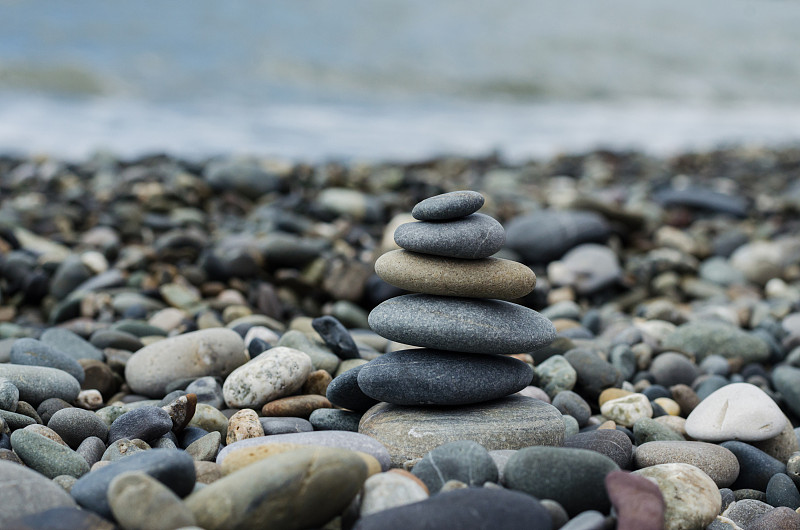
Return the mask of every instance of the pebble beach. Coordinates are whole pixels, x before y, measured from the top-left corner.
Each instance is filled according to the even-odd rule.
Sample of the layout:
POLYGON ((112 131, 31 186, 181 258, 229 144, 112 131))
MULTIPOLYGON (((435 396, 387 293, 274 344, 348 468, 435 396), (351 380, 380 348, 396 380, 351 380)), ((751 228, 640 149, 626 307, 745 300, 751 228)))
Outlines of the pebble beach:
POLYGON ((122 159, 102 152, 76 162, 46 157, 0 157, 0 529, 425 529, 710 530, 800 529, 800 148, 731 147, 669 156, 630 151, 596 151, 514 163, 497 156, 478 158, 442 157, 403 163, 333 162, 311 164, 263 158, 223 157, 201 160, 158 155, 122 159))

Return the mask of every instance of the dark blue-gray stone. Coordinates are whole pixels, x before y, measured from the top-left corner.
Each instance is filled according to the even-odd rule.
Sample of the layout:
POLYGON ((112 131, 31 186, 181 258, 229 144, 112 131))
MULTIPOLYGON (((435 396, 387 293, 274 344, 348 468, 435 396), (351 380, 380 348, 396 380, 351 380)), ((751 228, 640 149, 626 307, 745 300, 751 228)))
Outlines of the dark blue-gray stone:
POLYGON ((83 440, 76 450, 76 453, 80 454, 87 462, 90 467, 99 461, 100 461, 106 449, 106 446, 103 440, 92 436, 83 440))
POLYGON ((49 398, 40 403, 36 410, 44 425, 47 425, 53 414, 59 410, 72 407, 69 403, 59 398, 49 398))
POLYGON ((552 528, 550 514, 535 497, 518 492, 496 488, 466 488, 435 495, 426 500, 381 511, 359 519, 352 530, 407 530, 413 528, 434 530, 455 528, 481 530, 499 529, 508 530, 548 530, 552 528))
POLYGON ((790 409, 797 415, 800 416, 800 368, 786 365, 776 366, 772 373, 772 381, 776 389, 781 395, 790 409))
POLYGON ((38 423, 32 418, 26 415, 21 414, 0 409, 0 419, 2 419, 10 430, 22 429, 26 426, 38 423))
POLYGON ((46 399, 56 397, 70 403, 74 402, 80 391, 80 383, 72 376, 62 370, 48 367, 11 364, 0 364, 0 376, 9 380, 19 389, 19 399, 36 407, 46 399))
POLYGON ((70 492, 73 498, 83 507, 107 518, 112 517, 107 495, 108 486, 115 477, 122 473, 130 471, 141 471, 160 481, 181 497, 185 497, 193 490, 195 483, 195 470, 193 458, 183 451, 175 449, 152 449, 137 453, 127 458, 121 459, 85 475, 74 484, 70 492))
POLYGON ((0 487, 2 491, 2 509, 0 509, 0 528, 15 528, 9 524, 13 519, 29 515, 52 508, 63 507, 75 507, 75 502, 63 488, 40 474, 19 464, 0 459, 0 487))
POLYGON ((736 481, 729 487, 734 491, 740 489, 753 489, 765 491, 772 476, 778 473, 786 473, 786 465, 756 447, 740 441, 727 441, 719 444, 734 453, 739 463, 740 471, 736 481))
POLYGON ((407 250, 426 254, 457 258, 476 259, 489 257, 499 251, 505 243, 505 234, 502 225, 492 217, 478 213, 450 221, 418 221, 402 224, 394 232, 395 243, 407 250))
POLYGON ((95 413, 81 408, 72 407, 58 410, 52 415, 47 424, 47 426, 53 430, 73 449, 77 449, 84 440, 89 437, 96 437, 104 441, 106 440, 108 433, 108 428, 104 421, 95 413))
MULTIPOLYGON (((260 417, 259 420, 264 431, 265 435, 271 435, 302 432, 310 432, 314 430, 312 424, 307 420, 303 418, 289 417, 260 417)), ((323 409, 326 410, 334 410, 332 409, 323 409)))
POLYGON ((215 378, 211 376, 205 376, 195 380, 186 387, 185 391, 188 393, 194 393, 197 397, 197 404, 206 404, 214 407, 220 409, 224 406, 224 401, 222 387, 219 381, 215 378))
POLYGON ((530 352, 549 344, 556 337, 556 330, 551 322, 532 309, 501 300, 480 300, 419 294, 408 294, 388 300, 373 309, 368 318, 371 328, 380 335, 401 343, 443 350, 476 353, 495 353, 504 354, 530 352))
POLYGON ((544 210, 527 215, 517 217, 511 220, 507 227, 506 238, 506 245, 520 255, 527 263, 546 263, 559 258, 572 248, 583 243, 604 243, 612 231, 604 218, 595 213, 586 211, 568 211, 544 210))
POLYGON ((56 299, 60 300, 64 298, 77 287, 93 276, 91 270, 86 266, 78 255, 70 255, 61 263, 54 273, 50 283, 50 292, 56 299))
POLYGON ((667 351, 656 356, 651 363, 649 370, 655 378, 657 384, 669 387, 679 384, 691 385, 698 374, 698 370, 696 364, 692 362, 685 356, 681 354, 667 351))
POLYGON ((332 352, 342 359, 349 359, 360 358, 359 350, 346 328, 334 316, 326 315, 312 320, 312 327, 322 338, 332 352))
POLYGON ((685 439, 681 434, 651 418, 645 418, 637 419, 633 426, 634 440, 636 445, 639 446, 645 443, 659 441, 685 441, 685 439))
POLYGON ((315 431, 321 431, 328 430, 358 432, 359 423, 363 413, 348 410, 321 408, 313 411, 309 417, 309 421, 315 431))
POLYGON ((607 514, 611 506, 604 483, 605 475, 620 468, 613 460, 602 454, 590 450, 561 447, 536 446, 521 449, 513 456, 509 460, 504 471, 504 479, 507 487, 527 493, 537 498, 546 498, 555 500, 563 506, 572 517, 585 510, 597 510, 607 514))
POLYGON ((505 356, 451 352, 427 349, 409 349, 385 354, 362 366, 357 377, 359 386, 365 394, 377 400, 400 405, 462 405, 487 401, 515 393, 530 384, 533 374, 530 366, 514 358, 505 356))
POLYGON ((561 413, 575 418, 578 423, 579 427, 585 426, 591 415, 591 409, 588 403, 578 394, 569 390, 562 390, 553 398, 552 403, 561 413))
POLYGON ((653 197, 657 202, 667 207, 676 206, 681 206, 696 209, 727 214, 737 217, 748 217, 748 201, 743 197, 727 194, 704 188, 694 187, 680 189, 668 188, 655 193, 653 197))
POLYGON ((178 440, 178 444, 182 449, 186 449, 188 446, 207 435, 210 431, 197 427, 190 426, 185 428, 179 433, 178 440))
POLYGON ((30 338, 22 338, 17 340, 11 348, 10 357, 11 363, 20 365, 49 367, 61 370, 71 375, 81 384, 85 377, 84 371, 80 364, 74 359, 68 355, 38 340, 30 338))
POLYGON ((421 201, 414 206, 411 213, 414 218, 421 221, 441 221, 461 218, 476 212, 482 207, 485 201, 484 197, 476 191, 464 190, 450 192, 430 197, 421 201))
POLYGON ((438 492, 448 480, 457 480, 463 482, 470 487, 482 486, 486 482, 497 482, 499 477, 497 467, 492 458, 484 447, 474 441, 463 440, 443 444, 426 454, 414 467, 412 473, 425 483, 432 495, 438 492))
POLYGON ((55 348, 76 360, 89 359, 104 361, 105 357, 104 353, 82 337, 67 329, 53 327, 44 331, 39 340, 44 343, 55 348))
POLYGON ((364 412, 379 402, 377 400, 365 394, 358 385, 357 377, 360 372, 366 364, 350 369, 334 378, 329 384, 326 391, 326 396, 331 403, 337 406, 354 411, 360 412, 364 412))
POLYGON ((786 473, 778 473, 773 475, 768 484, 766 490, 767 502, 774 507, 784 506, 796 511, 800 506, 800 492, 792 479, 786 473))
POLYGON ((127 332, 111 329, 104 329, 94 332, 90 338, 90 343, 96 347, 101 349, 108 348, 120 349, 135 352, 144 346, 137 336, 127 332))
POLYGON ((564 356, 577 373, 577 384, 589 398, 596 398, 603 390, 621 382, 621 375, 617 369, 598 355, 588 350, 579 348, 575 348, 565 353, 564 356))
POLYGON ((566 437, 564 441, 564 447, 589 450, 597 452, 608 457, 616 463, 621 469, 629 469, 631 465, 632 459, 633 445, 629 437, 624 433, 618 430, 612 429, 597 429, 589 431, 582 432, 566 437))
POLYGON ((125 413, 114 421, 108 431, 108 444, 123 438, 133 439, 137 438, 146 441, 157 439, 171 430, 173 425, 171 417, 163 408, 151 406, 144 406, 125 413))

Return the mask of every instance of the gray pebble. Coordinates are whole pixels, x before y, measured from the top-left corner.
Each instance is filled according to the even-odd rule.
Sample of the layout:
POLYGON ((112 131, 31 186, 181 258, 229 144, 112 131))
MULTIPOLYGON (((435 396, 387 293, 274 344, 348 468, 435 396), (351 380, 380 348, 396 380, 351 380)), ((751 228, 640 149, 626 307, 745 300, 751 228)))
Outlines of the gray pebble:
POLYGON ((156 439, 172 429, 172 420, 167 412, 160 407, 146 406, 125 413, 113 422, 108 431, 108 444, 123 438, 132 439, 136 438, 146 441, 156 439))
POLYGON ((59 434, 70 447, 76 449, 87 437, 96 437, 102 440, 106 439, 108 435, 108 428, 104 421, 93 412, 78 408, 72 407, 58 410, 51 417, 47 424, 52 429, 59 434))
POLYGON ((476 442, 463 440, 444 444, 434 449, 427 454, 414 466, 412 473, 425 483, 431 494, 437 493, 448 480, 459 480, 471 487, 479 486, 486 482, 497 482, 499 477, 496 465, 486 449, 476 442))
POLYGON ((427 221, 419 221, 402 224, 395 230, 394 235, 395 242, 404 249, 425 254, 457 258, 476 259, 488 257, 500 250, 505 242, 505 235, 503 227, 498 221, 484 214, 476 213, 454 220, 441 222, 427 221))
POLYGON ((313 411, 308 420, 316 431, 332 430, 358 432, 359 423, 362 416, 361 412, 355 412, 346 410, 336 409, 321 408, 313 411))
POLYGON ((425 199, 416 204, 411 211, 411 215, 416 219, 422 221, 442 221, 455 219, 467 216, 478 211, 483 206, 485 199, 480 193, 469 190, 455 191, 434 196, 425 199))
POLYGON ((40 341, 29 338, 23 338, 17 340, 12 347, 10 359, 12 363, 20 365, 49 367, 61 370, 71 375, 81 384, 85 377, 84 371, 80 364, 73 358, 50 346, 40 341))

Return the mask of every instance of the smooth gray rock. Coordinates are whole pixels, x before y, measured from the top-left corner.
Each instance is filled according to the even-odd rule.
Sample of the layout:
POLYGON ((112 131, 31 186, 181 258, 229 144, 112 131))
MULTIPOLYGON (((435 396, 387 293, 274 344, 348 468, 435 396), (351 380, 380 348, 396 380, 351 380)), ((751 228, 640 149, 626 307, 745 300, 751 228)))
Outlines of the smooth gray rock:
POLYGON ((393 298, 378 305, 369 315, 369 324, 376 333, 397 342, 429 348, 472 353, 496 353, 501 354, 529 352, 549 344, 557 335, 551 322, 535 311, 519 305, 499 300, 480 300, 419 294, 411 294, 393 298))
POLYGON ((10 359, 13 364, 32 366, 40 366, 54 368, 61 370, 71 375, 81 384, 85 377, 84 371, 80 364, 74 359, 68 355, 40 341, 29 338, 23 338, 17 340, 11 348, 10 359))
POLYGON ((379 402, 377 400, 365 394, 358 384, 358 375, 366 364, 362 364, 346 371, 335 377, 329 384, 326 391, 326 396, 331 403, 337 406, 358 412, 364 412, 379 402))
POLYGON ((76 503, 64 489, 39 473, 23 466, 0 459, 0 483, 3 493, 2 509, 0 509, 0 527, 9 528, 8 523, 17 518, 54 508, 63 507, 75 507, 76 503))
POLYGON ((580 348, 575 348, 565 353, 564 357, 576 371, 577 385, 582 391, 581 393, 591 399, 596 398, 605 389, 611 387, 620 382, 621 375, 615 367, 591 351, 580 348))
POLYGON ((96 437, 104 441, 106 440, 108 433, 108 427, 105 423, 98 415, 93 412, 83 409, 73 407, 59 410, 53 414, 47 424, 47 426, 57 432, 68 445, 73 449, 77 449, 86 438, 91 437, 96 437))
POLYGON ((518 395, 513 395, 489 402, 461 407, 410 407, 382 403, 368 410, 362 418, 359 431, 373 438, 385 446, 391 456, 392 466, 402 466, 406 461, 421 458, 432 449, 447 442, 462 440, 472 440, 484 446, 487 450, 504 449, 517 449, 534 445, 548 445, 559 446, 563 443, 565 426, 560 413, 555 407, 537 399, 518 395))
POLYGON ((761 362, 767 360, 770 354, 768 344, 752 334, 731 325, 712 321, 692 321, 680 326, 663 340, 662 347, 669 349, 675 349, 695 355, 697 362, 702 362, 707 355, 720 355, 726 358, 740 358, 745 364, 751 362, 761 362))
POLYGON ((553 399, 552 404, 563 414, 569 415, 576 419, 580 427, 585 426, 591 415, 591 409, 588 403, 578 394, 569 390, 560 391, 553 399))
POLYGON ((0 378, 0 410, 4 410, 12 412, 16 410, 19 399, 19 391, 15 385, 12 382, 5 378, 0 378))
POLYGON ((394 232, 395 242, 404 249, 425 254, 457 258, 476 259, 488 257, 499 251, 505 243, 505 233, 501 224, 491 217, 477 212, 468 216, 448 221, 419 221, 401 224, 394 232))
POLYGON ((524 261, 531 263, 546 263, 559 258, 570 249, 582 243, 604 243, 612 231, 604 218, 592 212, 544 210, 514 218, 507 224, 506 245, 520 255, 524 261))
POLYGON ((188 385, 185 390, 188 393, 194 393, 197 397, 197 403, 206 404, 219 409, 224 408, 224 400, 222 386, 215 377, 205 376, 197 379, 188 385))
POLYGON ((26 465, 51 479, 61 475, 68 475, 78 478, 89 472, 89 466, 83 457, 65 446, 38 433, 24 429, 18 429, 11 434, 11 444, 13 449, 26 465))
POLYGON ((581 432, 565 438, 563 446, 570 448, 591 450, 607 456, 612 460, 622 469, 630 469, 633 455, 633 446, 629 437, 624 433, 618 430, 612 429, 596 429, 591 431, 581 432))
POLYGON ((321 408, 313 411, 309 416, 309 420, 314 430, 318 431, 329 430, 358 432, 359 423, 363 413, 346 410, 326 408, 321 408))
POLYGON ((108 429, 108 443, 124 438, 148 441, 156 439, 171 430, 173 425, 171 417, 163 408, 151 406, 145 406, 127 412, 116 419, 108 429))
POLYGON ((800 492, 790 477, 784 473, 778 473, 773 475, 768 484, 766 490, 767 502, 774 507, 786 506, 796 511, 800 506, 800 492))
POLYGON ((738 441, 727 441, 719 444, 735 455, 739 463, 740 471, 736 480, 730 487, 734 490, 743 489, 755 489, 764 492, 772 476, 778 473, 786 473, 786 465, 751 445, 738 441))
POLYGON ((314 429, 310 422, 304 418, 288 417, 260 417, 259 420, 264 431, 265 435, 272 435, 305 432, 312 432, 314 429))
POLYGON ((479 192, 468 190, 450 192, 430 197, 419 202, 412 209, 411 214, 414 218, 420 221, 442 221, 456 219, 467 216, 478 211, 483 205, 485 201, 484 197, 479 192))
POLYGON ((115 519, 123 528, 146 528, 150 530, 169 530, 188 527, 194 525, 195 521, 191 512, 174 492, 157 480, 142 472, 127 472, 119 475, 110 482, 108 490, 108 500, 115 519))
POLYGON ((696 365, 690 361, 687 357, 681 354, 673 352, 665 352, 656 356, 651 363, 649 370, 653 375, 656 383, 666 387, 682 384, 691 385, 699 373, 696 365))
POLYGON ((529 385, 533 375, 530 366, 514 358, 496 355, 462 353, 425 349, 409 349, 385 354, 362 366, 358 374, 358 385, 365 394, 379 401, 403 405, 462 405, 487 401, 515 393, 529 385))
POLYGON ((772 373, 772 380, 776 389, 782 395, 788 406, 795 414, 800 415, 800 368, 784 365, 776 367, 772 373))
POLYGON ((328 315, 312 319, 312 327, 322 338, 333 353, 342 359, 360 358, 359 350, 349 333, 342 323, 338 321, 335 317, 328 315))
POLYGON ((105 443, 100 439, 96 437, 88 437, 81 442, 75 452, 79 454, 86 460, 90 467, 102 459, 102 457, 106 449, 105 443))
POLYGON ((105 357, 104 353, 82 337, 67 329, 53 327, 44 331, 39 340, 44 343, 68 355, 76 360, 87 359, 92 359, 100 361, 104 361, 105 357))
POLYGON ((654 441, 638 445, 634 459, 636 469, 667 463, 683 463, 693 465, 703 471, 721 488, 729 487, 735 481, 739 474, 739 463, 735 455, 727 449, 718 445, 704 442, 692 441, 654 441))
POLYGON ((19 389, 19 399, 36 407, 46 399, 56 397, 70 403, 74 402, 80 391, 80 384, 73 376, 59 369, 40 366, 30 366, 11 364, 0 364, 0 377, 6 378, 19 389))
POLYGON ((473 441, 462 440, 441 445, 428 453, 414 466, 412 473, 426 484, 431 494, 437 493, 448 480, 458 480, 464 482, 469 487, 481 486, 486 482, 498 482, 499 478, 497 467, 487 450, 479 444, 473 441))

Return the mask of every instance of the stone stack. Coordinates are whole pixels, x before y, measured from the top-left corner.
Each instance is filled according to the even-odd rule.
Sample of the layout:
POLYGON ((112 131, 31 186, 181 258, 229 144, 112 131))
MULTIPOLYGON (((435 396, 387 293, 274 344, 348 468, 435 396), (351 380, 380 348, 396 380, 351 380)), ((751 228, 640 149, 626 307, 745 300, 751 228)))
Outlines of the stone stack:
POLYGON ((388 447, 397 466, 407 459, 418 458, 439 444, 460 439, 472 439, 490 448, 515 448, 533 445, 559 445, 563 437, 563 423, 556 408, 531 398, 511 396, 531 383, 532 371, 528 364, 507 355, 533 351, 550 343, 557 335, 551 322, 533 310, 501 299, 514 299, 526 295, 535 287, 536 277, 527 266, 508 260, 490 257, 502 248, 506 239, 503 227, 494 218, 475 212, 483 206, 484 197, 475 191, 459 191, 432 197, 417 204, 411 213, 418 221, 400 225, 393 234, 400 249, 382 255, 375 264, 376 273, 388 283, 415 293, 388 299, 369 313, 369 324, 375 332, 395 342, 420 347, 387 353, 360 368, 357 379, 359 390, 380 403, 365 413, 359 430, 377 438, 388 447))

